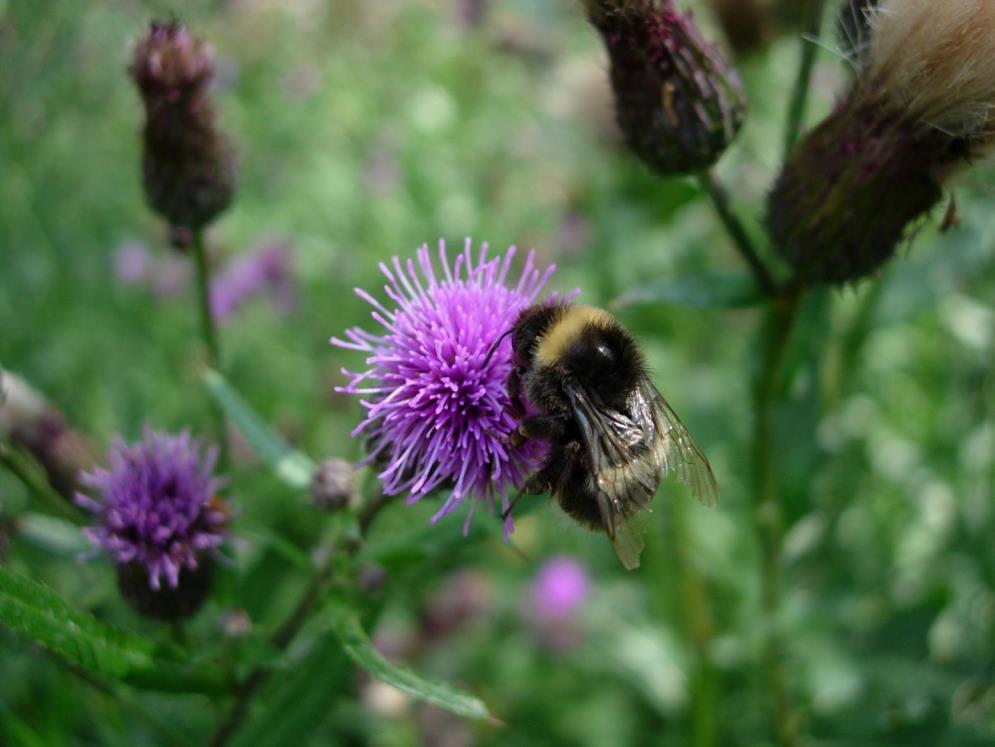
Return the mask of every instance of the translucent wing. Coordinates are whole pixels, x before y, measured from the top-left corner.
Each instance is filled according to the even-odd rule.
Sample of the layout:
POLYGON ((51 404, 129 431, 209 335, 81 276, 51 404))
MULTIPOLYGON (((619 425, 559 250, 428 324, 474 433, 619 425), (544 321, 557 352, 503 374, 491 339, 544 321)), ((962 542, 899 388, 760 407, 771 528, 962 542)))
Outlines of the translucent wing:
POLYGON ((591 490, 596 498, 603 526, 620 561, 629 570, 637 568, 644 545, 644 515, 659 483, 661 474, 652 457, 647 442, 656 436, 648 430, 653 427, 649 404, 645 407, 646 418, 638 419, 614 409, 596 406, 585 391, 568 388, 568 393, 587 453, 591 472, 591 490))
POLYGON ((643 385, 645 396, 653 401, 652 415, 657 433, 661 436, 665 446, 662 468, 663 475, 674 471, 678 479, 690 488, 693 495, 706 505, 713 506, 718 502, 718 486, 707 458, 695 443, 677 415, 652 383, 647 380, 643 385))
POLYGON ((637 568, 643 547, 644 516, 662 478, 673 471, 705 505, 713 505, 718 500, 718 488, 709 463, 673 410, 648 378, 639 384, 627 400, 625 413, 596 403, 590 394, 576 386, 565 389, 587 452, 591 469, 592 491, 596 497, 604 528, 620 561, 628 569, 637 568))

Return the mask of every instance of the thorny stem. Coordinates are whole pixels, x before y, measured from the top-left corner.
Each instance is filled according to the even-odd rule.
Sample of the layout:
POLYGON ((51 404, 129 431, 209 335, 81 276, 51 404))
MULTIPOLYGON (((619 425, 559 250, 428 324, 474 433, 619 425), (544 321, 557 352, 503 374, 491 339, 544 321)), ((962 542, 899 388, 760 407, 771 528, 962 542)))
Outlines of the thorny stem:
POLYGON ((735 246, 749 266, 761 290, 768 296, 774 296, 777 292, 776 285, 756 250, 742 223, 732 210, 728 194, 712 170, 704 170, 697 175, 698 182, 710 197, 718 217, 727 231, 735 246))
MULTIPOLYGON (((343 556, 353 557, 361 547, 360 541, 345 539, 339 554, 338 548, 330 548, 325 557, 319 564, 295 607, 273 634, 270 644, 278 652, 282 652, 294 639, 307 620, 312 609, 321 597, 321 593, 333 574, 336 562, 343 556)), ((222 747, 237 732, 245 718, 253 695, 268 678, 271 671, 266 665, 258 665, 237 688, 235 702, 209 741, 209 747, 222 747)), ((390 503, 390 497, 385 497, 378 485, 374 493, 369 496, 364 507, 359 513, 356 523, 360 538, 364 537, 379 512, 390 503)))
MULTIPOLYGON (((196 266, 196 278, 201 334, 207 353, 207 364, 211 369, 220 370, 220 348, 216 322, 211 308, 210 295, 210 269, 202 230, 198 230, 193 233, 191 248, 196 266)), ((222 470, 226 470, 228 465, 228 442, 226 422, 223 411, 219 405, 212 403, 216 421, 216 438, 220 448, 219 466, 222 470)))
POLYGON ((802 37, 801 58, 789 106, 784 139, 784 160, 789 158, 800 133, 808 102, 812 74, 818 49, 817 39, 819 35, 824 14, 825 0, 808 0, 808 12, 802 37))
POLYGON ((763 350, 755 391, 755 414, 753 441, 754 487, 754 518, 763 556, 762 589, 765 620, 765 669, 772 701, 778 741, 780 747, 792 747, 797 744, 797 733, 787 686, 784 665, 784 647, 780 627, 782 572, 782 509, 778 483, 773 463, 775 452, 773 416, 777 403, 783 366, 800 302, 800 292, 796 292, 774 303, 766 314, 763 332, 763 350))

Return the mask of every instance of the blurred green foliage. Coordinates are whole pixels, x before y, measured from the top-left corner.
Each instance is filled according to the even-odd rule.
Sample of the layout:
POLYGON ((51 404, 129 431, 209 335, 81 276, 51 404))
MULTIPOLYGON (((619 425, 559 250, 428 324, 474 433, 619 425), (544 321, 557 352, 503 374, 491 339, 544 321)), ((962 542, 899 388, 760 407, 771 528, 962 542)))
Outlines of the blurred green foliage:
MULTIPOLYGON (((329 347, 327 338, 369 318, 351 288, 379 289, 378 262, 440 237, 533 247, 560 267, 553 284, 600 305, 641 286, 740 270, 739 261, 692 180, 657 180, 619 148, 613 132, 601 50, 575 2, 548 0, 494 3, 480 28, 465 28, 456 2, 381 0, 184 2, 183 19, 218 51, 220 119, 240 146, 240 187, 234 207, 208 234, 219 265, 270 236, 290 243, 300 303, 287 318, 251 304, 222 326, 224 366, 231 382, 262 416, 313 457, 360 455, 349 435, 359 416, 358 404, 331 392, 360 358, 329 347)), ((662 488, 641 571, 620 570, 605 539, 578 530, 546 502, 532 504, 508 547, 485 517, 467 541, 456 518, 430 528, 431 505, 389 507, 375 524, 367 552, 386 568, 386 583, 363 606, 377 640, 400 660, 478 695, 506 726, 464 721, 397 696, 355 672, 317 618, 281 657, 240 738, 243 744, 686 745, 703 718, 723 746, 769 743, 768 696, 762 675, 759 558, 748 491, 751 387, 759 314, 751 308, 704 308, 697 289, 691 301, 647 295, 618 314, 645 344, 656 380, 710 457, 723 491, 720 507, 706 510, 671 483, 662 488), (578 640, 564 651, 545 645, 529 618, 528 582, 540 560, 556 552, 578 556, 591 569, 594 591, 578 622, 578 640), (687 581, 690 567, 707 583, 715 676, 710 697, 693 709, 689 689, 695 641, 687 581), (436 636, 425 625, 459 571, 486 597, 486 612, 436 636)), ((995 379, 995 224, 991 222, 992 171, 982 167, 956 183, 961 225, 943 234, 929 222, 908 251, 873 281, 809 298, 791 347, 783 401, 776 414, 775 443, 786 514, 783 633, 788 681, 809 745, 983 745, 995 741, 995 379)), ((140 103, 125 74, 129 43, 168 3, 5 0, 0 12, 0 364, 25 376, 102 445, 116 433, 135 438, 144 424, 209 433, 208 395, 200 378, 192 288, 165 296, 115 279, 115 254, 125 242, 143 241, 162 263, 170 257, 163 228, 144 206, 139 187, 140 103)), ((238 510, 231 558, 210 604, 185 630, 186 648, 240 676, 267 654, 267 635, 295 604, 321 523, 304 493, 287 488, 243 446, 227 490, 238 510)), ((202 743, 222 712, 223 698, 95 685, 4 629, 0 634, 0 744, 26 745, 202 743)), ((83 545, 71 525, 47 517, 11 476, 0 472, 0 523, 7 567, 51 586, 75 608, 168 646, 171 632, 136 617, 118 598, 110 564, 74 562, 83 545)), ((798 39, 786 38, 741 65, 752 109, 746 129, 719 169, 758 237, 765 192, 778 168, 787 95, 798 60, 798 39)), ((812 119, 828 110, 847 73, 841 61, 823 53, 815 79, 812 119)))

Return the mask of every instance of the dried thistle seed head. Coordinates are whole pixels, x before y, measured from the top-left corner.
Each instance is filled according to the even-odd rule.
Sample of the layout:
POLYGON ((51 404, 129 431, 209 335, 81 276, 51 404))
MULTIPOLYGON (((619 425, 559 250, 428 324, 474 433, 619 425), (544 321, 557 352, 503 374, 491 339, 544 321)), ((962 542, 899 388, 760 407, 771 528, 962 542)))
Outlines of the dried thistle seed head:
POLYGON ((355 475, 353 466, 342 459, 332 458, 322 461, 313 475, 310 490, 314 505, 322 510, 335 511, 340 510, 349 506, 354 502, 356 494, 355 475))
POLYGON ((868 19, 869 37, 854 87, 836 111, 799 143, 778 179, 769 199, 769 227, 779 253, 791 264, 798 279, 805 283, 838 282, 860 278, 879 268, 911 234, 916 222, 941 200, 944 180, 959 166, 966 164, 995 139, 995 3, 990 0, 881 0, 876 6, 854 0, 868 19))
POLYGON ((871 22, 880 0, 846 0, 839 12, 836 23, 836 31, 841 50, 848 60, 856 64, 861 64, 865 61, 870 40, 871 22))
POLYGON ((871 19, 871 33, 866 69, 862 74, 857 96, 866 100, 880 100, 883 106, 901 114, 903 119, 924 129, 932 129, 980 145, 989 143, 995 135, 995 3, 990 0, 881 0, 871 19))
POLYGON ((146 115, 143 156, 143 184, 150 206, 170 222, 172 232, 178 236, 197 230, 210 222, 230 204, 234 187, 234 154, 229 140, 217 127, 208 92, 213 72, 213 53, 204 43, 192 37, 183 25, 172 22, 152 24, 136 45, 130 72, 142 96, 146 115))
POLYGON ((653 170, 664 175, 691 173, 706 169, 715 163, 738 133, 745 117, 746 103, 737 73, 717 48, 705 41, 690 15, 678 12, 670 0, 586 0, 585 4, 591 21, 603 37, 611 62, 611 79, 616 99, 616 117, 630 149, 653 170))

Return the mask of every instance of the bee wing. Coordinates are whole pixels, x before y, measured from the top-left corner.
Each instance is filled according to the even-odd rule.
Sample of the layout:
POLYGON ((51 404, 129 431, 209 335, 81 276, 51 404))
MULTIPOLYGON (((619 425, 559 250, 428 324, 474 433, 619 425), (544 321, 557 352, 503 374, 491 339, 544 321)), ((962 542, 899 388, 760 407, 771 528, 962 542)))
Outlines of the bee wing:
POLYGON ((675 471, 679 480, 690 488, 693 494, 705 505, 712 506, 718 502, 718 486, 708 460, 693 440, 680 419, 654 385, 647 380, 641 387, 644 391, 644 397, 652 403, 651 414, 657 434, 663 439, 666 448, 661 451, 661 470, 664 475, 675 471))
POLYGON ((645 531, 645 516, 651 509, 639 510, 625 515, 613 499, 606 492, 598 490, 597 499, 603 522, 614 552, 626 570, 634 570, 640 566, 640 557, 645 545, 644 537, 645 531))
POLYGON ((646 427, 653 427, 648 414, 646 422, 642 423, 615 409, 596 406, 584 390, 571 387, 566 389, 589 459, 594 489, 603 525, 616 554, 624 567, 631 570, 639 566, 639 559, 644 546, 644 515, 660 481, 661 471, 647 453, 634 453, 647 439, 646 427))

